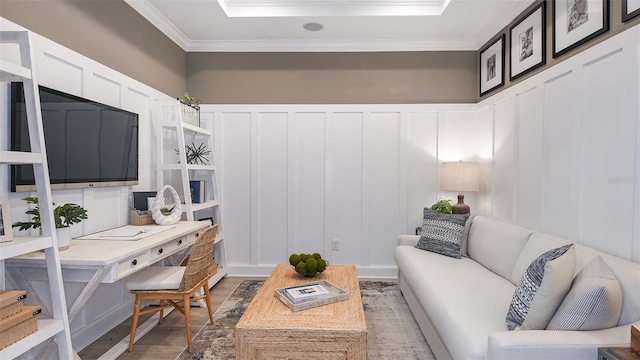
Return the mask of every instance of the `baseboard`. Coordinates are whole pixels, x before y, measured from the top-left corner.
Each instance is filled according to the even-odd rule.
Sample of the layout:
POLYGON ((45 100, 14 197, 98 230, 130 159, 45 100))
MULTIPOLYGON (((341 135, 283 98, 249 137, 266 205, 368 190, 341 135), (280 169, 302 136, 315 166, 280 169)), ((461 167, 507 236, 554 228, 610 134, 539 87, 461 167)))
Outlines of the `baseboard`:
MULTIPOLYGON (((276 264, 264 265, 236 265, 230 264, 229 269, 228 276, 237 277, 267 277, 273 270, 276 264)), ((398 270, 396 266, 357 266, 358 278, 361 279, 397 279, 398 270)))

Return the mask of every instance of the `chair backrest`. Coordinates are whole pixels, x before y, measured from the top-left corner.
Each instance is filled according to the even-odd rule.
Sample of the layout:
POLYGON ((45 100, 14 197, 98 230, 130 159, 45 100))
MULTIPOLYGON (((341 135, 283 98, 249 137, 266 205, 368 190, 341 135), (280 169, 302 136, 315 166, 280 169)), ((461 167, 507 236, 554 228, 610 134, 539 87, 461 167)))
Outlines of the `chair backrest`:
POLYGON ((209 267, 213 264, 214 250, 214 244, 217 232, 217 224, 201 233, 192 247, 183 277, 179 287, 179 291, 187 291, 191 290, 205 279, 209 279, 209 267))

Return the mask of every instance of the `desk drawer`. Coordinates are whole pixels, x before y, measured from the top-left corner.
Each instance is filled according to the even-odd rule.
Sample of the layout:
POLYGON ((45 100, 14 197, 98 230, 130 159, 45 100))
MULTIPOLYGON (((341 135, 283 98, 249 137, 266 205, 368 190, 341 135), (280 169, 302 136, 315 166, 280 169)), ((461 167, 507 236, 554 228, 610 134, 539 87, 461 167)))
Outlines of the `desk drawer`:
POLYGON ((147 251, 128 258, 117 263, 117 273, 116 278, 120 279, 124 277, 133 272, 135 272, 145 267, 149 264, 149 257, 147 256, 147 251))
POLYGON ((170 241, 157 246, 151 249, 150 254, 150 262, 153 263, 168 256, 168 255, 189 247, 194 241, 189 238, 193 236, 188 235, 170 241))

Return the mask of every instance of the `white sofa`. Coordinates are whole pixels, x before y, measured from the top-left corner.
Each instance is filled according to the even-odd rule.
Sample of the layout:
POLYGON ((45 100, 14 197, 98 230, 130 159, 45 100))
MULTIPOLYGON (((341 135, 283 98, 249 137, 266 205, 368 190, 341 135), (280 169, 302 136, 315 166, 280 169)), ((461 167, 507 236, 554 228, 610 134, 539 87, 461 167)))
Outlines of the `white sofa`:
POLYGON ((401 235, 395 251, 395 258, 399 271, 399 286, 437 359, 564 359, 597 359, 597 347, 616 346, 630 346, 630 324, 640 325, 640 264, 609 255, 579 244, 575 244, 576 262, 576 273, 599 254, 615 274, 621 284, 623 301, 621 314, 617 327, 602 330, 584 331, 522 330, 508 331, 505 319, 517 284, 531 262, 546 251, 571 243, 565 239, 533 231, 486 217, 476 216, 471 222, 467 242, 468 256, 458 259, 415 248, 420 236, 401 235))

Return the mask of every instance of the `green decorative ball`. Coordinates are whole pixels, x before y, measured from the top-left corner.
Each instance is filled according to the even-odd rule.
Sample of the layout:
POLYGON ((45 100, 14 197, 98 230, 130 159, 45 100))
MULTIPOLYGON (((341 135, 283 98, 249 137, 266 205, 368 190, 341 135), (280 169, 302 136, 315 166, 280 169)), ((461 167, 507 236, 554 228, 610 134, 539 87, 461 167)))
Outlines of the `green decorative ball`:
POLYGON ((289 257, 289 262, 295 270, 299 275, 307 277, 311 277, 316 276, 321 273, 325 270, 327 266, 327 262, 322 257, 319 253, 315 253, 311 254, 302 253, 300 254, 291 254, 289 257))
POLYGON ((322 272, 326 269, 327 265, 326 261, 323 259, 321 258, 317 260, 317 270, 318 272, 322 272))
POLYGON ((300 255, 296 254, 292 254, 289 258, 289 262, 291 265, 296 266, 301 260, 300 255))

